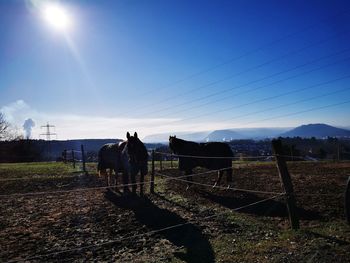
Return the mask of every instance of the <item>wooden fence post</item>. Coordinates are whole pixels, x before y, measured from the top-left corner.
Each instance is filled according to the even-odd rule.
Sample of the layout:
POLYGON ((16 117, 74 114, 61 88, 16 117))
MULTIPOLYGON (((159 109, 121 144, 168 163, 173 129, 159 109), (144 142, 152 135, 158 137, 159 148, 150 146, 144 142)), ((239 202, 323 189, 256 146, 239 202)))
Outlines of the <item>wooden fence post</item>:
POLYGON ((67 152, 66 148, 63 152, 63 160, 66 165, 67 162, 67 152))
POLYGON ((72 156, 73 168, 75 168, 75 159, 74 150, 70 151, 72 152, 72 156))
POLYGON ((152 166, 151 175, 150 190, 151 193, 154 193, 154 186, 155 170, 155 153, 153 149, 152 151, 152 166))
POLYGON ((160 160, 159 158, 160 166, 160 171, 164 170, 163 169, 163 164, 162 160, 163 156, 164 155, 160 154, 159 155, 160 160))
POLYGON ((87 174, 86 167, 86 163, 85 156, 84 147, 85 146, 81 145, 81 152, 82 156, 83 170, 84 173, 87 174))
POLYGON ((345 213, 348 224, 350 224, 350 175, 347 182, 347 184, 345 194, 345 213))
POLYGON ((296 203, 294 193, 293 186, 286 162, 283 156, 282 144, 281 140, 273 140, 272 145, 274 152, 276 160, 276 163, 281 181, 286 194, 286 202, 289 215, 289 219, 291 226, 293 230, 299 229, 300 225, 299 224, 299 216, 298 218, 296 203))

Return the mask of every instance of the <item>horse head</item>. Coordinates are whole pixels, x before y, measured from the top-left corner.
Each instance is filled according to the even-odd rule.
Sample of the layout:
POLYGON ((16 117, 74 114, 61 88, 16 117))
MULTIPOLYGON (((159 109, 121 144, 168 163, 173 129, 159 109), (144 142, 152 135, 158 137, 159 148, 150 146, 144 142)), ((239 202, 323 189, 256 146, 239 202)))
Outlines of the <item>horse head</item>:
POLYGON ((129 160, 131 163, 138 164, 143 164, 147 163, 148 159, 148 155, 146 147, 144 145, 138 137, 137 133, 135 131, 134 136, 131 136, 129 132, 127 132, 127 151, 129 156, 129 160))
POLYGON ((176 155, 178 151, 177 142, 176 135, 172 136, 169 136, 169 146, 172 151, 173 151, 176 155))

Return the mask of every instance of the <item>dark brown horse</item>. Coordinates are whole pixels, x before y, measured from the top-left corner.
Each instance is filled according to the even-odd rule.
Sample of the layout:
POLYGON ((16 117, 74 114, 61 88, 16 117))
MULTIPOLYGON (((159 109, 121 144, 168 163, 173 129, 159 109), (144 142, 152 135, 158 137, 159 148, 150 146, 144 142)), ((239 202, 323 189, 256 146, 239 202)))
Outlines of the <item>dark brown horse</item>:
POLYGON ((102 147, 99 152, 99 156, 98 169, 99 172, 106 173, 106 169, 110 168, 110 173, 107 179, 107 184, 111 186, 111 175, 114 170, 116 178, 119 172, 123 173, 122 177, 124 186, 124 193, 129 192, 129 175, 131 179, 132 189, 132 193, 136 193, 137 185, 136 180, 136 176, 140 171, 140 194, 143 194, 143 187, 144 177, 148 172, 148 153, 146 148, 142 142, 139 139, 135 131, 134 136, 130 136, 130 132, 127 132, 127 140, 122 142, 118 144, 107 144, 102 147))
MULTIPOLYGON (((172 151, 176 154, 181 155, 193 156, 197 156, 200 158, 179 156, 179 169, 185 172, 185 175, 189 175, 192 174, 192 169, 198 166, 206 168, 210 170, 219 170, 217 179, 214 185, 215 186, 219 184, 223 175, 224 171, 226 171, 227 181, 229 187, 232 181, 232 161, 233 153, 230 147, 225 143, 217 142, 201 143, 197 143, 176 138, 176 136, 169 136, 169 146, 172 151), (224 157, 222 158, 204 158, 206 157, 224 157), (229 168, 224 170, 219 169, 229 168)), ((187 177, 188 187, 193 180, 192 176, 187 177)))
MULTIPOLYGON (((127 141, 123 142, 119 147, 121 151, 120 157, 121 161, 121 168, 123 172, 123 183, 128 185, 129 181, 129 175, 130 175, 132 186, 132 192, 135 193, 137 188, 136 181, 136 175, 140 172, 140 194, 143 194, 143 189, 144 177, 148 172, 148 154, 147 150, 145 146, 138 137, 137 133, 135 131, 134 136, 130 136, 129 132, 127 132, 127 141)), ((129 189, 124 188, 124 192, 129 189)))
POLYGON ((110 144, 106 144, 101 147, 98 153, 98 164, 97 168, 99 176, 104 178, 108 186, 113 185, 112 181, 113 177, 113 171, 115 175, 116 176, 114 180, 116 184, 118 172, 118 164, 120 161, 120 155, 119 144, 117 143, 108 143, 110 144))

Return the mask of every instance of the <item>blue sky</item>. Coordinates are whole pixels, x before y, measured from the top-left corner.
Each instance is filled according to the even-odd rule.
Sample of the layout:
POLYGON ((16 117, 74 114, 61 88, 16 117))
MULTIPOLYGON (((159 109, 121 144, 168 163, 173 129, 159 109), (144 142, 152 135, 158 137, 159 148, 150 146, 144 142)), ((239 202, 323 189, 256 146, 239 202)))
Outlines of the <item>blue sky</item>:
POLYGON ((5 113, 9 120, 20 128, 26 119, 32 118, 37 125, 33 128, 33 138, 39 138, 40 126, 49 122, 55 125, 58 139, 123 137, 126 131, 137 131, 142 136, 161 132, 194 131, 244 127, 291 127, 308 123, 326 123, 338 126, 350 127, 349 115, 350 109, 350 88, 350 4, 346 1, 134 1, 87 1, 0 0, 0 110, 5 113), (48 2, 59 3, 71 19, 72 27, 63 33, 49 26, 42 17, 40 6, 48 2))

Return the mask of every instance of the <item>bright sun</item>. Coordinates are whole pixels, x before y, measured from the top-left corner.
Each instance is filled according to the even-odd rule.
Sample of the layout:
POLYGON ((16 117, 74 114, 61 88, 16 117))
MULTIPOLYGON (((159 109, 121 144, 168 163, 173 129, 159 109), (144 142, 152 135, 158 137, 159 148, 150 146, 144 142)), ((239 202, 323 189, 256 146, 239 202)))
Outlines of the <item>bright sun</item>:
POLYGON ((52 4, 48 4, 43 7, 42 12, 44 18, 49 24, 51 26, 55 29, 60 31, 64 31, 68 30, 71 26, 71 22, 72 22, 70 17, 66 10, 64 8, 57 4, 51 3, 52 4))

